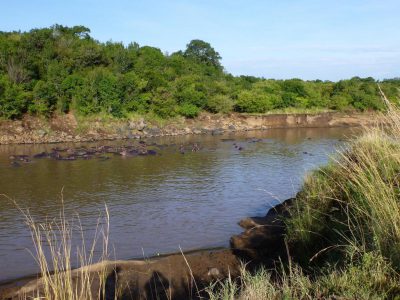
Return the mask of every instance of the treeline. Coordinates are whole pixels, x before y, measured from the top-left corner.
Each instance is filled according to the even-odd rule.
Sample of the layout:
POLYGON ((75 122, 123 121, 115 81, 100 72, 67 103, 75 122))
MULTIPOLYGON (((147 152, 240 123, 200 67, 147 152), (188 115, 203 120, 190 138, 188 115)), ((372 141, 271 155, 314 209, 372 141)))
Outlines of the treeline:
MULTIPOLYGON (((127 46, 116 42, 101 43, 90 36, 90 30, 84 26, 65 27, 57 24, 49 28, 35 29, 28 32, 0 32, 0 118, 18 118, 26 113, 50 117, 54 112, 65 113, 71 111, 84 115, 106 113, 116 117, 123 117, 131 113, 152 114, 165 118, 181 115, 187 117, 194 117, 203 110, 215 113, 227 113, 233 111, 249 113, 263 113, 273 110, 291 108, 305 109, 316 108, 339 110, 382 110, 383 104, 378 93, 377 82, 372 78, 362 79, 358 77, 337 82, 321 81, 303 81, 299 79, 283 80, 269 80, 248 76, 235 77, 225 72, 220 62, 222 57, 207 43, 200 40, 192 40, 183 51, 167 54, 156 48, 132 43, 127 46)), ((388 97, 393 101, 397 101, 400 79, 391 79, 380 83, 388 97)))

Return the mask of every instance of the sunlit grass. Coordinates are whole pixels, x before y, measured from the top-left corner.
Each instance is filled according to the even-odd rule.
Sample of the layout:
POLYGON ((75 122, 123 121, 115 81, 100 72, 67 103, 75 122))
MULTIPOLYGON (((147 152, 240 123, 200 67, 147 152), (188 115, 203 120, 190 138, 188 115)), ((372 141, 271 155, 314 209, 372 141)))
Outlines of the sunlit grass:
POLYGON ((79 217, 68 220, 65 214, 63 199, 62 206, 58 217, 42 222, 37 222, 27 209, 23 209, 17 206, 23 215, 30 230, 35 251, 32 255, 38 264, 39 270, 38 280, 24 286, 19 291, 17 296, 21 299, 81 300, 104 298, 106 278, 108 270, 104 262, 108 259, 109 235, 109 212, 105 206, 105 213, 98 218, 93 238, 87 243, 79 217), (102 249, 100 255, 95 254, 98 248, 102 249), (81 240, 75 247, 74 242, 77 240, 81 240), (89 266, 98 263, 94 268, 89 266))

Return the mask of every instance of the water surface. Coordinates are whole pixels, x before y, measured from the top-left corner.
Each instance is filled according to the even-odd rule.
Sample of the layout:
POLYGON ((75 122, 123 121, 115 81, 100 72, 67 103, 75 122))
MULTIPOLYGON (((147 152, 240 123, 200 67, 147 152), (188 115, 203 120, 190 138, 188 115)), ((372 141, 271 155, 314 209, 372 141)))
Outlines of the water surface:
MULTIPOLYGON (((230 236, 242 232, 237 223, 240 219, 247 216, 264 215, 271 206, 294 195, 299 189, 306 172, 326 163, 329 155, 353 133, 350 128, 313 129, 278 129, 227 134, 220 136, 191 136, 160 138, 147 141, 156 144, 158 155, 130 157, 115 156, 105 161, 99 159, 70 161, 60 161, 49 159, 37 159, 17 167, 10 164, 9 156, 13 154, 32 155, 56 147, 69 147, 101 145, 134 144, 138 141, 101 142, 96 144, 64 145, 0 145, 0 193, 10 196, 23 207, 28 208, 33 217, 41 220, 57 216, 61 205, 59 193, 63 190, 67 218, 79 213, 85 233, 89 237, 93 232, 100 212, 106 202, 110 213, 110 243, 113 249, 112 258, 126 259, 176 251, 210 247, 227 246, 230 236), (195 142, 201 147, 197 152, 189 151, 195 142), (182 155, 179 150, 181 144, 188 150, 182 155)), ((21 214, 8 199, 0 197, 0 281, 7 280, 35 273, 38 269, 29 251, 33 251, 30 233, 21 214)))

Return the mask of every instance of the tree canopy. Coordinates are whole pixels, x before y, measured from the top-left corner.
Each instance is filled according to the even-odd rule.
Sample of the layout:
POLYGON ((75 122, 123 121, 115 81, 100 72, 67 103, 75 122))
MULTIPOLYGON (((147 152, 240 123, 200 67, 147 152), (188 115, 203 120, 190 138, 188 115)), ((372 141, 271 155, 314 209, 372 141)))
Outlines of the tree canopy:
MULTIPOLYGON (((67 27, 60 25, 55 25, 48 28, 33 29, 28 32, 0 32, 0 118, 19 118, 25 113, 50 117, 55 113, 65 113, 72 111, 77 114, 86 115, 105 113, 120 118, 132 113, 147 114, 154 114, 164 118, 180 115, 190 118, 197 116, 201 111, 208 111, 212 113, 228 113, 234 111, 246 113, 263 113, 273 110, 291 108, 299 109, 320 108, 338 110, 379 110, 384 108, 378 92, 377 83, 373 78, 354 78, 337 82, 323 81, 304 81, 299 79, 281 80, 264 79, 251 76, 233 76, 225 72, 221 64, 221 56, 209 43, 196 39, 189 42, 185 50, 168 55, 157 48, 133 43, 126 46, 118 42, 100 42, 90 37, 90 29, 84 26, 67 27)), ((398 101, 400 79, 390 79, 379 82, 391 101, 398 101)))
POLYGON ((198 62, 213 66, 219 69, 222 67, 220 63, 221 57, 217 51, 208 43, 204 41, 196 39, 197 40, 193 40, 188 44, 184 54, 185 57, 192 59, 198 62))

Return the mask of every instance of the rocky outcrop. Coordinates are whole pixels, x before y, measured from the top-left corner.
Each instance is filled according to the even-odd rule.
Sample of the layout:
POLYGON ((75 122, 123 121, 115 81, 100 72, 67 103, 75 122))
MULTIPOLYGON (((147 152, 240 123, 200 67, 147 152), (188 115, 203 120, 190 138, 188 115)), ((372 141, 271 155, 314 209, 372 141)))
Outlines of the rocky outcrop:
POLYGON ((285 218, 289 217, 289 209, 295 199, 289 199, 271 208, 264 217, 256 217, 246 218, 240 221, 238 224, 246 230, 242 233, 231 237, 230 242, 231 247, 238 255, 256 263, 256 264, 261 263, 268 266, 272 266, 278 259, 286 258, 286 252, 284 240, 286 231, 285 218))
POLYGON ((127 139, 160 136, 170 136, 190 134, 210 134, 217 135, 227 131, 236 131, 259 130, 275 128, 352 126, 369 125, 377 121, 377 115, 366 113, 341 113, 329 112, 318 114, 288 114, 254 115, 242 114, 218 115, 204 113, 195 119, 175 119, 162 125, 149 122, 141 118, 133 120, 123 120, 85 119, 77 121, 73 114, 60 115, 48 120, 26 116, 21 120, 10 121, 4 120, 0 121, 0 144, 39 143, 75 142, 104 140, 127 139))

